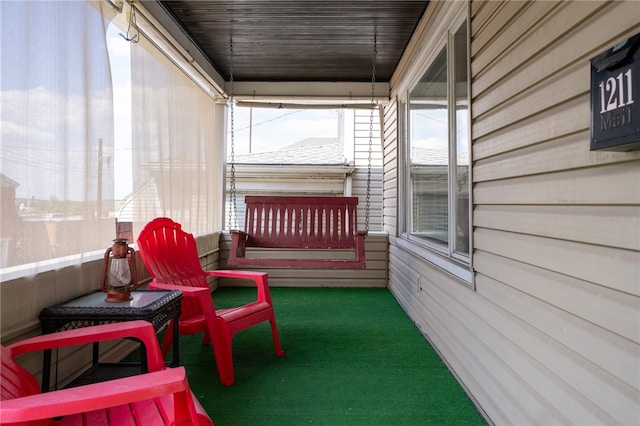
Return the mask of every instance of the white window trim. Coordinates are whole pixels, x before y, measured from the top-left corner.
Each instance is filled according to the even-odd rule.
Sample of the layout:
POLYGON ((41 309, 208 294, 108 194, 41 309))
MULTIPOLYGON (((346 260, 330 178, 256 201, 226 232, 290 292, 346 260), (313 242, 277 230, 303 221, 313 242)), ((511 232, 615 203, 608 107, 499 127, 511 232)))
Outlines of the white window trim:
MULTIPOLYGON (((469 147, 469 174, 470 183, 469 204, 469 233, 469 255, 463 258, 451 251, 449 245, 444 251, 442 247, 411 235, 407 230, 408 224, 411 219, 411 189, 409 171, 409 155, 407 143, 410 123, 408 108, 409 93, 414 88, 445 45, 447 46, 447 55, 449 59, 452 36, 466 20, 467 30, 467 58, 470 58, 470 21, 469 4, 464 5, 457 10, 450 9, 443 18, 439 27, 440 37, 432 37, 433 42, 426 43, 417 59, 420 65, 409 72, 409 76, 398 95, 398 104, 402 106, 402 110, 398 109, 400 124, 398 139, 399 156, 402 160, 402 169, 398 171, 402 177, 400 181, 401 187, 399 193, 398 226, 399 236, 396 240, 399 247, 411 252, 458 278, 471 287, 475 289, 473 269, 473 244, 472 209, 473 205, 472 188, 472 170, 471 147, 469 147)), ((467 66, 468 77, 467 84, 469 98, 469 121, 471 114, 471 86, 470 82, 471 72, 469 60, 467 66)), ((471 144, 471 125, 469 127, 469 144, 471 144)), ((448 70, 448 77, 450 81, 451 70, 448 70)))

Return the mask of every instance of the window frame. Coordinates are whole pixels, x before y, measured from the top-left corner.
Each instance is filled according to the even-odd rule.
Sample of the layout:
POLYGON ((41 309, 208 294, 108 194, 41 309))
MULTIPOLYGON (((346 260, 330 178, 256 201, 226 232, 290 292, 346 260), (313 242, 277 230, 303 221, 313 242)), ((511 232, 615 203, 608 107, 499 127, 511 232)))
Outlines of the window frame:
POLYGON ((409 83, 398 99, 398 123, 399 157, 401 161, 401 171, 398 228, 399 232, 398 245, 451 274, 470 286, 474 286, 472 259, 473 250, 472 225, 473 200, 472 195, 471 118, 470 22, 468 8, 464 8, 443 29, 444 34, 434 42, 424 47, 429 52, 419 68, 415 70, 409 83), (447 104, 448 126, 448 183, 447 187, 448 199, 448 217, 449 239, 445 246, 418 236, 411 232, 413 220, 413 185, 410 168, 411 140, 410 93, 419 83, 444 48, 446 50, 447 62, 447 104), (457 100, 453 96, 452 86, 454 85, 453 56, 454 36, 464 26, 466 26, 466 65, 467 77, 466 81, 467 123, 467 141, 469 173, 468 178, 469 191, 468 212, 468 255, 456 252, 452 235, 456 225, 455 185, 457 145, 456 135, 457 115, 457 100))

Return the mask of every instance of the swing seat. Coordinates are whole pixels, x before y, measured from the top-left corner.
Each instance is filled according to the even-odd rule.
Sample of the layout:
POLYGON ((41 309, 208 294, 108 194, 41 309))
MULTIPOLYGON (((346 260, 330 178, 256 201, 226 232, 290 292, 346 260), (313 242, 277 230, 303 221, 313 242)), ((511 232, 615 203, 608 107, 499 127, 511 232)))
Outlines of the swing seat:
POLYGON ((232 241, 228 265, 240 267, 282 268, 365 269, 365 239, 367 231, 357 231, 357 197, 269 196, 245 196, 246 211, 244 231, 231 230, 232 241), (259 257, 259 253, 278 251, 284 252, 297 249, 315 249, 329 255, 321 258, 299 258, 268 256, 259 257), (350 251, 353 256, 347 259, 334 256, 331 250, 350 251), (256 256, 247 257, 247 248, 266 249, 255 251, 256 256))

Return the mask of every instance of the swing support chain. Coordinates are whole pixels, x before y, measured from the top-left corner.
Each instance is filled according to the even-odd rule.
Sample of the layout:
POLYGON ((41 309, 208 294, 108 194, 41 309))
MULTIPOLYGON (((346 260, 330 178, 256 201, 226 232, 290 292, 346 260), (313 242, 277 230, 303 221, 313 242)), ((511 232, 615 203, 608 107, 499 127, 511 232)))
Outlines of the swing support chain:
POLYGON ((365 219, 365 231, 369 231, 371 188, 371 173, 372 155, 374 110, 376 106, 375 97, 376 64, 377 54, 377 39, 374 33, 374 40, 372 64, 371 95, 371 105, 369 129, 368 163, 367 164, 367 183, 366 196, 365 219))
POLYGON ((230 103, 230 136, 231 140, 230 149, 231 150, 230 155, 231 159, 230 166, 230 182, 231 210, 228 217, 229 221, 229 230, 237 228, 237 213, 236 190, 235 161, 235 143, 234 120, 234 106, 235 102, 234 97, 234 92, 233 55, 233 40, 231 36, 230 41, 230 97, 229 95, 230 103))

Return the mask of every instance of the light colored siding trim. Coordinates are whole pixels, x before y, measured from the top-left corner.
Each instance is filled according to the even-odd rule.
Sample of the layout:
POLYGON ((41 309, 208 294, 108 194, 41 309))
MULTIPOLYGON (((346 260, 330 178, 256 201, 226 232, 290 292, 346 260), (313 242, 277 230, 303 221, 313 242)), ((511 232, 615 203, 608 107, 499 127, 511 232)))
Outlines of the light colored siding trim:
MULTIPOLYGON (((499 344, 492 349, 499 350, 505 364, 512 367, 515 373, 525 376, 528 383, 541 395, 546 398, 545 405, 561 412, 569 418, 569 422, 560 422, 566 424, 614 424, 618 422, 625 424, 634 424, 636 391, 618 380, 614 380, 605 372, 584 359, 581 354, 568 350, 562 342, 558 342, 531 326, 529 322, 522 321, 505 311, 492 308, 492 315, 486 317, 490 326, 500 332, 499 344), (508 348, 516 347, 510 353, 502 350, 502 345, 508 348), (520 366, 526 360, 530 365, 520 366)), ((477 278, 477 286, 481 292, 488 283, 482 275, 477 278)), ((499 283, 494 281, 498 291, 507 293, 508 289, 499 283)), ((535 424, 561 423, 557 420, 547 422, 536 419, 535 424)), ((544 310, 535 313, 542 316, 549 306, 544 303, 544 310)), ((518 300, 522 298, 522 294, 516 293, 511 295, 518 300)), ((518 403, 527 404, 521 398, 518 403)))
MULTIPOLYGON (((371 172, 369 218, 369 231, 380 231, 382 228, 382 170, 378 167, 372 167, 371 172)), ((366 204, 367 184, 367 169, 360 168, 355 170, 352 176, 352 195, 359 197, 358 210, 357 212, 358 218, 359 229, 365 230, 364 224, 367 206, 366 204)))
MULTIPOLYGON (((501 48, 502 56, 481 76, 474 76, 473 91, 473 114, 475 118, 491 113, 473 127, 474 138, 482 136, 508 123, 512 123, 583 93, 589 93, 589 59, 610 46, 603 40, 601 31, 596 30, 583 20, 593 18, 592 13, 599 11, 596 15, 602 21, 597 25, 601 28, 626 28, 613 36, 622 39, 637 32, 637 2, 615 2, 603 10, 603 2, 557 2, 563 6, 523 39, 522 44, 499 38, 492 41, 501 48), (565 53, 570 49, 571 55, 565 53)), ((482 60, 482 55, 472 61, 472 70, 475 63, 482 60)))
MULTIPOLYGON (((552 172, 560 170, 565 170, 583 168, 587 165, 593 166, 619 163, 622 161, 627 162, 634 159, 640 159, 640 151, 627 153, 619 152, 603 152, 595 155, 589 151, 588 142, 589 138, 588 133, 584 131, 559 138, 551 142, 525 147, 515 152, 506 152, 485 160, 481 159, 476 162, 474 169, 474 182, 480 182, 505 178, 552 172)), ((588 115, 588 111, 583 111, 583 115, 588 115)))
POLYGON ((477 204, 583 204, 605 205, 609 204, 636 205, 640 202, 640 177, 638 173, 640 166, 640 161, 632 161, 599 167, 583 168, 559 172, 537 174, 479 183, 475 184, 474 199, 477 204))
MULTIPOLYGON (((503 283, 507 284, 548 303, 552 306, 594 323, 605 329, 636 342, 640 339, 637 314, 640 307, 638 299, 618 291, 614 282, 610 287, 590 283, 572 275, 592 275, 596 273, 604 280, 611 277, 617 267, 624 266, 624 262, 617 259, 610 265, 602 265, 602 269, 609 273, 601 273, 600 262, 593 254, 585 256, 580 266, 566 265, 576 263, 566 247, 556 248, 553 240, 543 241, 552 247, 546 247, 538 242, 537 256, 520 256, 520 249, 514 254, 514 247, 520 244, 536 245, 537 239, 527 242, 525 238, 510 237, 512 241, 504 241, 510 238, 506 232, 494 238, 502 237, 503 244, 499 253, 491 254, 485 253, 483 249, 491 243, 497 244, 485 235, 490 232, 483 231, 478 238, 478 256, 481 260, 481 265, 490 269, 491 277, 503 283), (581 297, 571 297, 577 293, 581 297), (543 255, 545 249, 548 255, 543 255)), ((625 286, 636 293, 638 289, 623 282, 620 286, 625 286)))
POLYGON ((546 18, 532 22, 514 14, 504 31, 497 32, 486 48, 479 48, 473 63, 474 166, 474 244, 477 293, 520 319, 502 327, 495 319, 498 312, 488 311, 484 317, 508 339, 539 361, 538 373, 545 370, 551 373, 552 382, 528 381, 546 399, 546 405, 562 410, 572 423, 639 423, 640 415, 637 406, 640 373, 638 363, 640 332, 640 254, 638 247, 639 224, 640 202, 639 153, 589 152, 589 58, 639 30, 639 10, 634 2, 530 2, 530 8, 538 8, 546 18), (563 385, 566 395, 550 396, 549 389, 563 385), (608 39, 597 28, 613 28, 608 39), (524 339, 531 326, 536 332, 524 339), (520 40, 508 36, 522 33, 520 40), (541 10, 545 7, 553 8, 553 13, 541 10))
POLYGON ((478 205, 474 211, 474 225, 480 228, 501 230, 515 233, 535 235, 543 237, 553 237, 564 240, 569 240, 589 244, 596 244, 616 248, 636 251, 640 250, 640 208, 631 206, 593 206, 579 205, 573 206, 545 205, 537 206, 529 205, 525 207, 514 205, 478 205))
POLYGON ((398 118, 397 102, 393 101, 386 105, 384 109, 384 133, 383 150, 384 154, 383 159, 383 176, 384 180, 383 185, 382 199, 383 207, 383 229, 391 235, 397 235, 397 223, 398 205, 397 200, 399 196, 398 177, 398 162, 397 137, 399 129, 398 118))
MULTIPOLYGON (((513 92, 524 90, 552 76, 561 69, 566 67, 580 57, 597 47, 603 41, 598 35, 599 31, 590 31, 584 26, 575 31, 577 27, 597 9, 603 7, 602 2, 581 2, 576 8, 577 2, 546 2, 549 8, 554 8, 553 13, 546 15, 544 19, 531 22, 526 20, 527 16, 515 17, 508 22, 513 32, 520 32, 520 36, 516 41, 509 36, 509 32, 498 33, 490 41, 492 48, 473 58, 472 71, 475 77, 478 64, 483 65, 483 72, 474 83, 474 97, 479 96, 478 103, 482 104, 481 95, 490 88, 491 95, 499 97, 503 101, 513 96, 513 92), (577 55, 561 55, 562 42, 580 49, 577 55), (575 40, 586 36, 591 44, 576 44, 575 40), (484 65, 484 62, 490 61, 490 65, 484 65), (520 25, 512 25, 517 21, 520 25)), ((502 105, 501 101, 494 105, 502 105)))
MULTIPOLYGON (((584 95, 579 98, 574 98, 559 106, 543 111, 538 112, 534 115, 484 137, 474 137, 472 149, 474 159, 479 160, 495 155, 509 152, 516 149, 532 145, 558 137, 578 132, 587 133, 589 127, 588 104, 588 95, 584 95)), ((474 172, 474 179, 477 178, 474 172)))
POLYGON ((380 117, 378 110, 374 110, 371 116, 371 110, 355 110, 354 115, 354 160, 357 167, 352 175, 352 196, 359 196, 358 213, 358 220, 360 229, 365 229, 365 224, 367 209, 367 187, 369 160, 369 153, 371 149, 371 163, 369 221, 369 231, 380 231, 382 227, 382 155, 380 117), (370 130, 372 131, 370 139, 370 130))
POLYGON ((550 13, 560 6, 563 2, 546 2, 489 2, 483 3, 482 9, 476 14, 475 18, 479 25, 474 25, 474 38, 471 48, 471 54, 474 59, 472 66, 473 75, 478 76, 488 71, 489 66, 509 50, 511 45, 522 42, 523 38, 527 38, 527 33, 520 28, 510 25, 510 21, 514 14, 521 14, 519 18, 529 23, 533 28, 550 13), (496 43, 495 39, 499 36, 503 43, 496 43))
MULTIPOLYGON (((570 1, 560 2, 472 1, 471 9, 472 127, 474 257, 475 293, 391 235, 389 258, 389 289, 439 352, 487 417, 495 424, 640 424, 640 152, 593 152, 589 150, 589 117, 590 58, 640 31, 640 9, 635 1, 570 1)), ((423 22, 432 26, 418 29, 391 83, 392 100, 403 96, 424 68, 430 44, 442 36, 441 29, 459 3, 438 1, 438 8, 429 7, 423 22)), ((392 166, 398 154, 396 111, 385 116, 385 184, 398 184, 398 170, 392 166)), ((393 100, 387 108, 391 111, 396 105, 393 100)))
POLYGON ((532 267, 498 256, 486 253, 479 253, 477 260, 479 268, 499 270, 494 279, 483 276, 479 277, 477 288, 479 294, 528 323, 597 365, 606 371, 611 371, 617 379, 635 388, 639 384, 632 379, 640 374, 637 351, 632 339, 625 338, 622 334, 606 333, 601 324, 610 323, 618 319, 627 324, 634 320, 632 316, 625 318, 624 313, 629 313, 629 298, 623 299, 617 292, 605 291, 599 287, 565 277, 558 277, 555 273, 548 271, 541 272, 532 267), (589 296, 577 301, 572 295, 577 287, 589 296), (595 310, 603 319, 599 325, 591 320, 591 309, 595 310), (545 300, 556 299, 556 305, 562 309, 549 309, 545 300), (613 311, 619 307, 623 312, 619 314, 613 311), (602 298, 602 307, 593 307, 599 303, 602 298), (522 296, 522 292, 531 297, 522 296), (560 288, 555 287, 560 281, 560 288), (606 318, 610 313, 613 318, 606 318))

